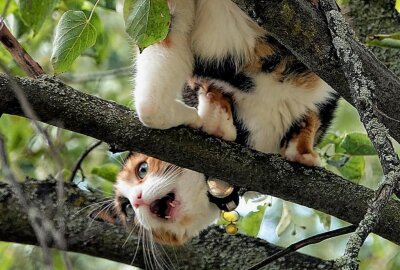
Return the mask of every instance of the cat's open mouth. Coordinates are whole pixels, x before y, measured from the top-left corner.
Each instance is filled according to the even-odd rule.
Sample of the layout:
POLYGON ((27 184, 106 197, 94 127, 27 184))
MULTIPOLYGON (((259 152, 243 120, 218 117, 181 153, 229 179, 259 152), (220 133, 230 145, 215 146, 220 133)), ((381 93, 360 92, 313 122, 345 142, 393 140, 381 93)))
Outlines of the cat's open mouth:
POLYGON ((151 213, 155 214, 156 216, 167 220, 172 218, 175 211, 176 203, 175 198, 175 194, 171 192, 172 193, 169 193, 165 196, 152 202, 150 205, 150 209, 151 213))

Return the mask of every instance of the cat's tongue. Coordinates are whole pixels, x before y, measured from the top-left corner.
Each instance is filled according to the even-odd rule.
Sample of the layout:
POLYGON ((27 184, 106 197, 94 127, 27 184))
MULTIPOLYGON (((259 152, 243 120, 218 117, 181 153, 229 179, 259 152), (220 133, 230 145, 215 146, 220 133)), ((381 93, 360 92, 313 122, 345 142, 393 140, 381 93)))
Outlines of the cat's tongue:
POLYGON ((168 193, 168 194, 160 199, 158 199, 154 201, 150 204, 150 211, 157 216, 164 219, 170 219, 172 218, 175 211, 176 203, 175 198, 175 194, 173 193, 168 193))

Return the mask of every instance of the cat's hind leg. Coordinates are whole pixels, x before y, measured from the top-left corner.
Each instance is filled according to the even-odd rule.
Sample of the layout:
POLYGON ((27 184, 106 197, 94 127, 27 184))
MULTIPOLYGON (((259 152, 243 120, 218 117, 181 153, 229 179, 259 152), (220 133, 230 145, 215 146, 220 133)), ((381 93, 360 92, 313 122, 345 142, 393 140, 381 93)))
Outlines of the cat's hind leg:
POLYGON ((297 162, 307 166, 319 166, 320 162, 319 155, 313 149, 317 134, 321 124, 318 114, 312 111, 310 111, 300 122, 293 125, 282 140, 281 143, 281 155, 285 158, 290 161, 297 162))
POLYGON ((234 141, 237 135, 237 131, 233 121, 233 116, 231 106, 231 100, 228 96, 224 95, 220 88, 208 81, 204 81, 199 85, 198 96, 198 113, 203 122, 202 130, 207 133, 221 138, 225 140, 234 141))

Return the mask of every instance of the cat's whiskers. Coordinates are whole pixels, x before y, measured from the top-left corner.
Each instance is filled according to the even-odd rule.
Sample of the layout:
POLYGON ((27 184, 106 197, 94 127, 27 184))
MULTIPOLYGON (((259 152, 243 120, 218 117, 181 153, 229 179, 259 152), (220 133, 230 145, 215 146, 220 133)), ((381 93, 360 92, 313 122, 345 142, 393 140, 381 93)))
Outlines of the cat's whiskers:
POLYGON ((114 161, 118 162, 119 166, 120 164, 122 168, 123 167, 126 161, 126 158, 130 155, 117 154, 119 155, 110 155, 110 156, 114 161))
POLYGON ((91 222, 89 224, 88 229, 92 227, 90 226, 92 226, 94 222, 101 213, 105 211, 106 212, 112 207, 114 207, 114 204, 112 203, 107 204, 105 207, 104 207, 93 217, 92 218, 91 222))
POLYGON ((161 174, 160 175, 156 175, 157 179, 162 179, 162 181, 160 181, 154 180, 158 183, 162 183, 161 185, 159 184, 150 186, 148 190, 146 191, 150 194, 154 194, 156 190, 160 191, 166 189, 173 184, 174 180, 175 177, 181 173, 181 168, 177 166, 174 165, 169 167, 161 174))
MULTIPOLYGON (((80 209, 73 214, 72 216, 74 217, 86 209, 92 207, 100 205, 98 204, 103 204, 109 202, 111 202, 115 199, 112 197, 109 197, 105 198, 106 200, 98 202, 93 203, 80 209)), ((95 210, 97 209, 92 209, 95 210)))
POLYGON ((139 227, 137 237, 138 241, 135 252, 133 258, 131 262, 132 265, 135 260, 139 249, 140 244, 141 244, 143 232, 144 228, 137 223, 136 225, 135 223, 135 228, 137 225, 138 229, 139 227))

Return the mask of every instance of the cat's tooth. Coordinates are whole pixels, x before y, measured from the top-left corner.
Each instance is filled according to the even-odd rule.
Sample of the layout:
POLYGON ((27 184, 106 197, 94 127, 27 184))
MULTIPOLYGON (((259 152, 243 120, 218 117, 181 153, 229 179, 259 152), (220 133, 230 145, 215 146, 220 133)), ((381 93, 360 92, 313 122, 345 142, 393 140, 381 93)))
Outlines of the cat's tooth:
POLYGON ((166 219, 170 219, 172 217, 170 216, 165 216, 166 219))
POLYGON ((169 202, 169 205, 172 207, 176 207, 176 204, 172 202, 169 202))

